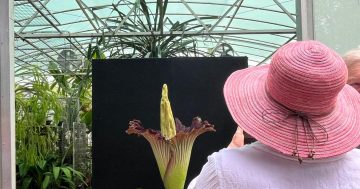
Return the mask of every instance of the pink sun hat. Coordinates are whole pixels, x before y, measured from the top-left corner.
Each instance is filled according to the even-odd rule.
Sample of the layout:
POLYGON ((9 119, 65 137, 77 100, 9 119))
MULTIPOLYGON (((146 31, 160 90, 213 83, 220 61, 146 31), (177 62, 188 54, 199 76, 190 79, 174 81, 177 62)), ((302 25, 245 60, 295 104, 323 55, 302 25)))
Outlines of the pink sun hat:
POLYGON ((264 144, 287 155, 296 156, 300 161, 305 158, 318 159, 332 157, 347 152, 360 145, 360 94, 350 86, 346 84, 347 76, 347 70, 346 65, 340 56, 324 45, 316 41, 304 41, 286 44, 274 54, 270 65, 259 66, 237 71, 229 76, 224 86, 224 95, 227 106, 235 122, 246 132, 264 144))

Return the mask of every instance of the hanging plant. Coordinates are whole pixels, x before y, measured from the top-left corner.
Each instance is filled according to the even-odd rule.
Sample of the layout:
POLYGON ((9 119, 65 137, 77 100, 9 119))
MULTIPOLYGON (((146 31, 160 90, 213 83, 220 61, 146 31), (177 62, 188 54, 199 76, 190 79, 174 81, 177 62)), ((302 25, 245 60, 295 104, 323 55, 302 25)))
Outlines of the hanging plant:
POLYGON ((52 90, 46 76, 36 67, 25 67, 17 71, 24 75, 31 75, 31 81, 16 86, 15 93, 15 104, 16 114, 15 118, 16 128, 16 143, 17 161, 31 165, 35 165, 39 160, 43 160, 47 156, 56 153, 57 148, 55 144, 57 137, 56 132, 57 128, 56 123, 61 120, 63 113, 63 106, 59 99, 60 97, 57 93, 52 90))
MULTIPOLYGON (((160 1, 161 0, 156 1, 155 12, 152 12, 145 0, 136 0, 135 2, 131 1, 124 1, 126 2, 134 7, 130 13, 123 13, 119 4, 112 4, 113 10, 119 15, 119 19, 107 19, 107 21, 116 23, 120 26, 114 31, 119 32, 134 33, 145 32, 150 33, 150 35, 144 36, 125 36, 120 37, 114 36, 102 41, 104 50, 109 50, 111 58, 160 58, 188 56, 207 56, 208 53, 197 48, 197 41, 192 35, 161 35, 166 30, 170 32, 180 32, 184 33, 188 31, 193 31, 197 28, 199 33, 204 31, 204 25, 198 23, 197 19, 191 19, 181 22, 178 21, 174 22, 168 17, 166 15, 168 4, 168 0, 160 1)), ((207 16, 198 18, 202 20, 211 19, 218 19, 214 16, 207 16)))

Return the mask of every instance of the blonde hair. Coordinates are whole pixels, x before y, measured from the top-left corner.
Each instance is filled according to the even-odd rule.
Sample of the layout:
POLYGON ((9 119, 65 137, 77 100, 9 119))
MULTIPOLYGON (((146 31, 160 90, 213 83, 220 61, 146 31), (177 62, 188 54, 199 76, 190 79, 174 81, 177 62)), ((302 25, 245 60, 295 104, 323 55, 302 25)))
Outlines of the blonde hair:
POLYGON ((351 85, 352 84, 360 84, 360 48, 352 50, 348 52, 347 52, 343 58, 348 68, 348 79, 347 83, 351 85))

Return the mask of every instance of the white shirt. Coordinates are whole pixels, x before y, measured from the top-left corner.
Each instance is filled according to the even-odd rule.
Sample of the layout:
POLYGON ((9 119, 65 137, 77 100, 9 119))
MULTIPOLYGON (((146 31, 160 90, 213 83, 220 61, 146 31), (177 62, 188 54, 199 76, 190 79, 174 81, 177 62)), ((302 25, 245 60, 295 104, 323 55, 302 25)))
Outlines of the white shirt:
POLYGON ((200 174, 189 184, 188 189, 360 189, 360 149, 355 149, 343 155, 331 158, 318 160, 304 160, 302 164, 295 158, 283 155, 260 143, 257 142, 250 145, 246 145, 240 148, 232 149, 224 149, 214 153, 208 157, 208 162, 204 165, 200 174))

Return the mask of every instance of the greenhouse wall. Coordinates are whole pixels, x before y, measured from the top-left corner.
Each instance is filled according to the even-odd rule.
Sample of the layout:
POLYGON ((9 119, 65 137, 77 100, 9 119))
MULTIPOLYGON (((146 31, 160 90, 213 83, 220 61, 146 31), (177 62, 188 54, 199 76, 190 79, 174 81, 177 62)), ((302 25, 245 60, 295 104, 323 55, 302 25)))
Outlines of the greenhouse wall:
POLYGON ((314 8, 314 25, 315 39, 321 41, 330 47, 336 50, 338 53, 343 54, 352 49, 356 48, 360 46, 360 26, 359 22, 360 18, 360 0, 338 0, 334 1, 330 0, 319 0, 314 2, 313 6, 314 8))

